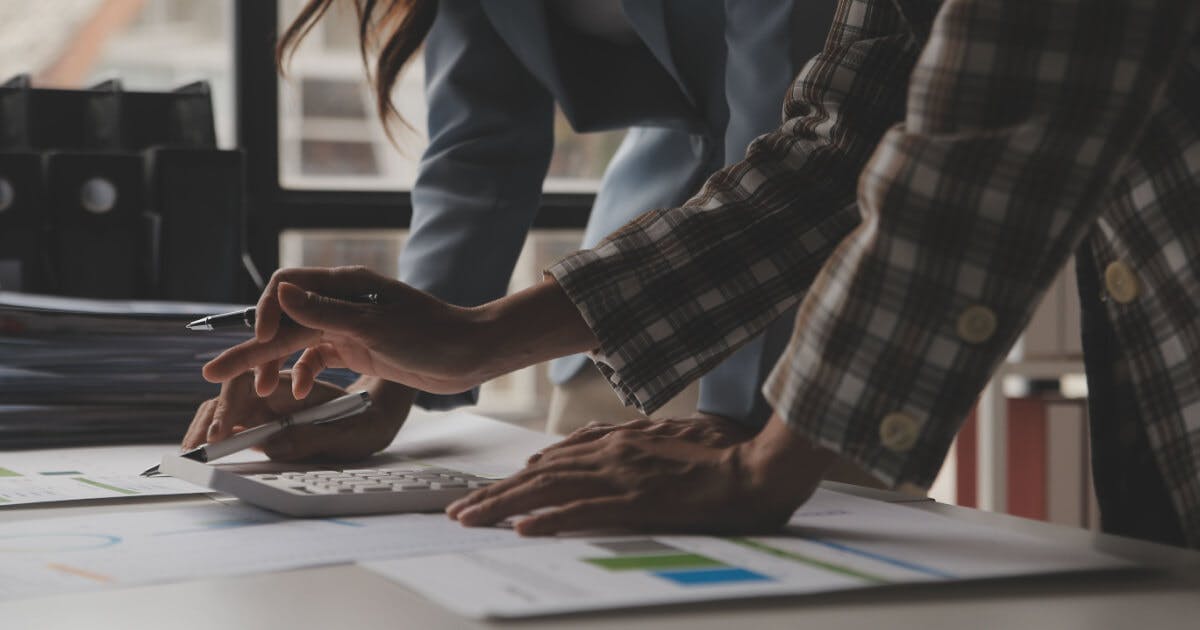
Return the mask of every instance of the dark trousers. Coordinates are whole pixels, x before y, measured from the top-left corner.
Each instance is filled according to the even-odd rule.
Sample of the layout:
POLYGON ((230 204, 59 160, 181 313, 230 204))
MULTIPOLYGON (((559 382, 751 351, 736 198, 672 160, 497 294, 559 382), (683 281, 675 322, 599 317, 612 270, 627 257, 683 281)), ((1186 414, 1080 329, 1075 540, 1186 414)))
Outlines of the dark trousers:
POLYGON ((1093 479, 1101 514, 1102 530, 1109 533, 1180 546, 1185 544, 1180 522, 1152 452, 1127 374, 1121 350, 1105 312, 1105 298, 1099 274, 1089 248, 1084 244, 1076 254, 1076 269, 1082 309, 1082 337, 1088 385, 1088 399, 1093 479))

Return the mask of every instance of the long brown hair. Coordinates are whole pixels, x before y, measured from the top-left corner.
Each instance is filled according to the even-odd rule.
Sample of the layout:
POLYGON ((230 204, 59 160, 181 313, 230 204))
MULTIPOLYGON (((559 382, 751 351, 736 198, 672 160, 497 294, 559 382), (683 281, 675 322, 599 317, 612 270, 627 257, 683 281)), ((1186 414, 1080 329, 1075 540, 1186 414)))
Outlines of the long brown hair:
MULTIPOLYGON (((408 126, 396 109, 391 98, 391 92, 403 68, 422 44, 432 25, 437 12, 437 0, 352 0, 358 23, 360 51, 367 74, 374 87, 377 110, 387 132, 391 136, 390 123, 397 120, 408 126), (382 42, 374 69, 369 62, 369 52, 382 42)), ((295 19, 280 37, 276 50, 276 64, 280 73, 284 75, 287 64, 304 38, 337 0, 308 0, 295 19)))

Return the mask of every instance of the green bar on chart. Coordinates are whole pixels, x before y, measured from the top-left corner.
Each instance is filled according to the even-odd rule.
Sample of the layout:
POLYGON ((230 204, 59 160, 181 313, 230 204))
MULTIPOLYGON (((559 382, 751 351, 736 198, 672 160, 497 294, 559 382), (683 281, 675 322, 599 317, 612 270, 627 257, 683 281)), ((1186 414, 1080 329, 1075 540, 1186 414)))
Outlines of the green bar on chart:
POLYGON ((848 567, 810 557, 791 551, 772 546, 762 542, 746 538, 730 538, 729 541, 764 553, 791 560, 824 570, 867 581, 881 584, 890 582, 885 578, 848 567))
POLYGON ((126 495, 137 495, 139 492, 118 487, 81 477, 74 477, 75 480, 96 487, 115 492, 126 495))
POLYGON ((5 468, 0 467, 0 478, 5 477, 18 477, 22 476, 21 474, 5 468))
POLYGON ((625 571, 630 570, 653 571, 702 567, 716 567, 727 566, 721 562, 701 555, 688 553, 678 553, 676 554, 635 556, 631 555, 601 558, 588 558, 583 560, 589 563, 610 571, 625 571))

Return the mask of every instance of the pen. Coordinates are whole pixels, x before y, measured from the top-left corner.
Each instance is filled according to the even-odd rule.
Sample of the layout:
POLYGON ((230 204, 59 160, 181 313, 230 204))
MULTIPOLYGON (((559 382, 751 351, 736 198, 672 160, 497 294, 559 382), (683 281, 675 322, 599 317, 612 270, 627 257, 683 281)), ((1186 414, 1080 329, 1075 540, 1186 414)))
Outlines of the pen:
MULTIPOLYGON (((224 330, 234 328, 246 328, 253 329, 255 325, 256 307, 249 307, 244 309, 227 313, 211 315, 191 322, 186 325, 187 330, 202 331, 224 330)), ((356 303, 379 304, 379 293, 374 293, 349 297, 349 301, 356 303)), ((283 323, 292 323, 285 313, 282 317, 283 323)))
MULTIPOLYGON (((354 392, 274 421, 245 430, 215 444, 204 444, 181 454, 182 457, 201 462, 208 462, 261 443, 271 436, 291 426, 328 423, 362 412, 370 406, 371 402, 368 392, 354 392)), ((159 466, 155 465, 142 472, 140 476, 152 476, 158 473, 159 466)))

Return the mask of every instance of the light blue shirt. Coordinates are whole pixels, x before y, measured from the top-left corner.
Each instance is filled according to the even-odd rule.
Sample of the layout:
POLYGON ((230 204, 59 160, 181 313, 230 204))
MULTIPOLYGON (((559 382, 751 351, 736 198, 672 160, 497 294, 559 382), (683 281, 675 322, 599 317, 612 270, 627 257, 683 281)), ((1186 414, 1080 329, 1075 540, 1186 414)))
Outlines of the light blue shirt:
MULTIPOLYGON (((425 46, 429 139, 412 192, 413 226, 400 261, 402 280, 457 305, 476 305, 504 296, 517 257, 536 214, 553 147, 553 116, 555 103, 578 132, 628 128, 628 132, 602 177, 581 246, 589 247, 646 210, 683 204, 715 170, 741 159, 751 139, 779 125, 782 100, 801 63, 820 50, 836 4, 833 0, 794 2, 774 0, 623 0, 620 6, 641 43, 626 47, 571 31, 548 11, 543 0, 443 0, 425 46)), ((790 333, 791 321, 785 315, 772 332, 749 343, 701 380, 699 409, 754 423, 762 423, 770 413, 758 389, 790 333)), ((586 368, 587 358, 579 355, 554 361, 550 377, 560 384, 586 368)), ((417 403, 431 409, 474 403, 475 391, 455 396, 420 395, 417 403)))

